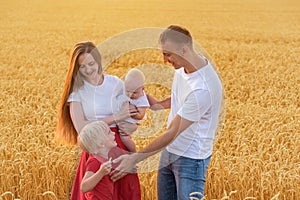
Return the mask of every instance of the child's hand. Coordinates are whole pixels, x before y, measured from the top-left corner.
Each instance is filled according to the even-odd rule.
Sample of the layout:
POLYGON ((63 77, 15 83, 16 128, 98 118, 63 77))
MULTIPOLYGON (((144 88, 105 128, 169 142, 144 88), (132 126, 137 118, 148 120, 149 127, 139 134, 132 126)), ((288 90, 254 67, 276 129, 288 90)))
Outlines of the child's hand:
POLYGON ((112 161, 111 157, 108 161, 102 164, 99 170, 102 171, 103 174, 106 175, 110 173, 112 166, 112 161))

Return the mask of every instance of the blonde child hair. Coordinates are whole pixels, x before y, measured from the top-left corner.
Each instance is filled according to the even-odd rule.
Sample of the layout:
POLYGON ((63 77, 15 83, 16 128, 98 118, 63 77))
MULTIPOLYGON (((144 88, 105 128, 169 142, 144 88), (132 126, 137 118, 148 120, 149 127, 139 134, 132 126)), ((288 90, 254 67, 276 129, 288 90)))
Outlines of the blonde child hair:
POLYGON ((129 70, 125 77, 124 84, 125 84, 125 88, 133 91, 140 87, 142 87, 144 85, 145 77, 142 71, 141 71, 138 69, 134 68, 129 70))
POLYGON ((82 129, 79 135, 80 140, 82 144, 90 154, 96 154, 100 153, 99 150, 103 147, 107 137, 106 133, 110 131, 110 129, 106 123, 102 121, 96 121, 88 124, 82 129))

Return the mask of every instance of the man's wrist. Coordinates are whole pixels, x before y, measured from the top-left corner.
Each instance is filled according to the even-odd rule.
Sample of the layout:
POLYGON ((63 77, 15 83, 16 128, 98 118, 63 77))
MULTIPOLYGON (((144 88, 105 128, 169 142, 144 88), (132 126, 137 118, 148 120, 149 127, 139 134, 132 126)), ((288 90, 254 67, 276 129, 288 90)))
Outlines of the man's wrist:
POLYGON ((146 153, 137 152, 130 155, 134 158, 133 159, 134 164, 137 164, 146 158, 144 154, 146 153))

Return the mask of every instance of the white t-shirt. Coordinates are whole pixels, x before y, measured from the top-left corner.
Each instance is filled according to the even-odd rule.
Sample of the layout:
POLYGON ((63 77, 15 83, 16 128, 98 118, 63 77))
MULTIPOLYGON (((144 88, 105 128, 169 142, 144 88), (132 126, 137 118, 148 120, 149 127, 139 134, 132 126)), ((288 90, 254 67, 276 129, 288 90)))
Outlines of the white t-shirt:
MULTIPOLYGON (((104 75, 104 80, 102 84, 97 86, 91 84, 84 80, 84 84, 77 92, 73 91, 68 98, 68 102, 81 102, 83 110, 84 115, 87 120, 99 120, 111 115, 112 115, 114 110, 113 105, 113 100, 124 92, 124 85, 122 81, 118 77, 110 75, 104 75)), ((115 127, 116 125, 112 123, 111 127, 115 127)))
MULTIPOLYGON (((118 112, 121 108, 124 102, 128 101, 129 102, 137 107, 145 107, 149 108, 150 106, 149 102, 148 101, 147 97, 144 91, 143 92, 143 96, 140 97, 136 99, 132 99, 127 96, 124 94, 117 96, 116 101, 114 105, 116 105, 117 106, 113 106, 117 109, 113 111, 115 112, 118 112)), ((144 117, 142 120, 138 120, 131 117, 124 120, 125 121, 131 123, 141 124, 146 118, 146 113, 144 117)))
POLYGON ((204 159, 208 157, 212 154, 215 132, 217 128, 218 120, 222 99, 222 84, 216 72, 210 63, 209 64, 193 73, 187 74, 185 73, 183 68, 175 70, 174 78, 172 87, 171 102, 171 108, 168 120, 169 125, 173 119, 177 114, 183 118, 195 122, 185 130, 171 143, 165 148, 170 152, 182 156, 195 159, 204 159))

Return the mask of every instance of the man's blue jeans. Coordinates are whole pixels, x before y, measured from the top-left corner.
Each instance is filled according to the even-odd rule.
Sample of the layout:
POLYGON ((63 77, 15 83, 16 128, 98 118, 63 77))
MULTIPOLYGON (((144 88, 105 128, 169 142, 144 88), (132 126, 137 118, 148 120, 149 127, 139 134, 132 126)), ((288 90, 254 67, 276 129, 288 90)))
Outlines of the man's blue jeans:
POLYGON ((188 200, 192 197, 200 199, 203 197, 207 170, 210 160, 211 155, 205 159, 193 159, 176 155, 168 152, 167 150, 162 150, 159 166, 158 176, 157 180, 158 200, 188 200), (196 194, 190 195, 190 194, 196 192, 202 194, 196 194))

